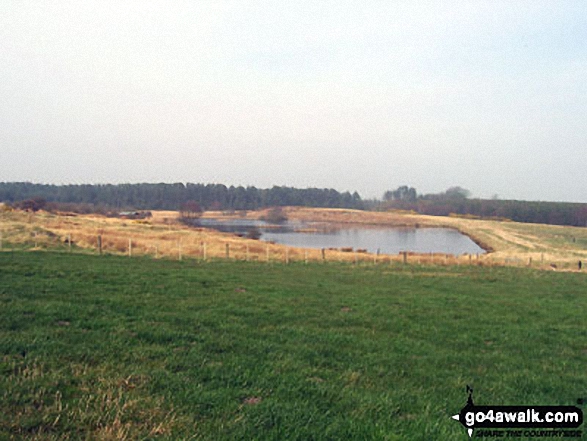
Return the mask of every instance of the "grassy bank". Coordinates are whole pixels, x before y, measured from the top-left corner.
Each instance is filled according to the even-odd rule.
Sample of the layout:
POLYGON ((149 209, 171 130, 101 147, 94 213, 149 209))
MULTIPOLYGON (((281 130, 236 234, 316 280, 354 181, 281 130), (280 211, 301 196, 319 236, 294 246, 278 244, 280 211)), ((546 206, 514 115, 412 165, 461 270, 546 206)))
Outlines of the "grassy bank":
POLYGON ((585 320, 587 283, 585 274, 548 272, 514 268, 406 266, 401 265, 295 264, 289 265, 226 261, 204 263, 45 252, 0 252, 0 439, 25 437, 44 439, 148 439, 370 439, 393 440, 468 439, 462 427, 449 418, 466 403, 465 385, 474 386, 476 404, 574 404, 578 398, 587 396, 587 329, 585 320))
MULTIPOLYGON (((188 227, 177 221, 177 212, 154 212, 153 217, 146 220, 130 220, 91 215, 55 214, 44 212, 0 211, 0 251, 13 248, 20 249, 70 250, 74 252, 99 254, 100 248, 104 254, 147 256, 155 258, 182 259, 230 258, 239 260, 272 261, 320 261, 324 259, 333 262, 400 262, 404 259, 398 254, 376 256, 372 254, 329 249, 323 255, 320 249, 303 249, 249 239, 208 229, 188 227)), ((417 264, 525 266, 572 271, 577 270, 579 261, 587 262, 587 228, 569 227, 415 215, 405 213, 369 212, 355 210, 302 208, 291 207, 283 210, 290 219, 321 223, 332 226, 391 227, 402 226, 415 227, 449 227, 460 231, 491 252, 472 257, 466 255, 456 256, 419 254, 410 254, 407 258, 410 263, 417 264)), ((243 218, 256 219, 267 214, 261 211, 224 214, 217 212, 206 213, 205 217, 243 218)))
POLYGON ((286 213, 291 219, 310 220, 334 223, 344 223, 368 225, 436 227, 447 227, 456 229, 472 238, 476 243, 491 252, 487 258, 501 265, 525 265, 531 261, 533 265, 547 267, 552 263, 560 268, 575 269, 579 260, 587 261, 587 228, 490 220, 470 219, 455 217, 431 216, 412 214, 401 212, 370 212, 354 210, 297 208, 289 208, 286 213))

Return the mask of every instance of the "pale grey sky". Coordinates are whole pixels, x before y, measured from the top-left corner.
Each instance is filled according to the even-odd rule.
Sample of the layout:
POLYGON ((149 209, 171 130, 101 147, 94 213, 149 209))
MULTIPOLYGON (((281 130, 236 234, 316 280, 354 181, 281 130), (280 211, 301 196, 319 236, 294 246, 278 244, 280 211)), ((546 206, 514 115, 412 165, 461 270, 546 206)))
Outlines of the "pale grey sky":
POLYGON ((420 193, 438 192, 456 184, 470 190, 473 196, 587 202, 587 1, 556 0, 425 1, 421 0, 170 1, 1 0, 0 5, 0 181, 26 181, 50 183, 196 182, 232 185, 326 187, 359 192, 363 197, 381 197, 384 191, 404 184, 416 187, 420 193))

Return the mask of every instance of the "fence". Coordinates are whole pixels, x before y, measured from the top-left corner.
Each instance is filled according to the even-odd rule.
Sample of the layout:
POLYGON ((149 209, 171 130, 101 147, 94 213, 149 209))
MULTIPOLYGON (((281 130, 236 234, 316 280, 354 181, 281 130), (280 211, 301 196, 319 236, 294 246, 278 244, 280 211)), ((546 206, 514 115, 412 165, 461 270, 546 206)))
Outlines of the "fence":
POLYGON ((383 265, 387 264, 460 266, 461 265, 530 267, 548 269, 582 270, 582 263, 578 258, 574 263, 568 259, 554 260, 546 259, 543 252, 539 258, 532 256, 525 258, 515 256, 498 258, 490 254, 483 255, 475 254, 456 255, 440 253, 418 253, 403 251, 396 255, 373 253, 350 248, 334 249, 305 249, 289 247, 261 241, 218 241, 208 242, 202 239, 196 243, 192 240, 183 240, 179 238, 163 240, 156 244, 152 239, 144 241, 133 236, 121 241, 120 235, 110 238, 104 234, 98 234, 92 238, 82 234, 78 239, 69 232, 64 238, 52 237, 51 233, 34 231, 28 241, 11 243, 7 234, 0 230, 0 251, 13 250, 16 246, 20 249, 57 249, 68 252, 92 252, 99 255, 108 254, 135 256, 151 256, 156 259, 164 258, 177 260, 194 259, 205 261, 217 259, 226 259, 288 264, 296 262, 345 262, 356 265, 366 264, 383 265))

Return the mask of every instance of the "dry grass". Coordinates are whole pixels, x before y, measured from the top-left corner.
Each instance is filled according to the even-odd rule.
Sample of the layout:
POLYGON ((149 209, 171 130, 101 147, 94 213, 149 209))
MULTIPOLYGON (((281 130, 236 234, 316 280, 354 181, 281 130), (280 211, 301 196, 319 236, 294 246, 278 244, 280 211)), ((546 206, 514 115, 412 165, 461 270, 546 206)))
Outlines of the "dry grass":
MULTIPOLYGON (((481 246, 491 252, 486 255, 480 256, 478 262, 486 264, 526 265, 530 263, 550 268, 551 262, 560 267, 576 268, 577 262, 587 260, 587 228, 496 221, 492 220, 476 220, 451 217, 428 216, 402 212, 368 212, 355 210, 295 208, 289 208, 285 211, 290 219, 345 224, 400 226, 425 227, 447 227, 456 229, 470 237, 481 246)), ((443 259, 447 264, 477 262, 477 256, 450 256, 446 258, 440 256, 414 255, 410 259, 426 262, 443 263, 443 259)))
MULTIPOLYGON (((14 245, 40 249, 55 248, 69 249, 69 238, 71 238, 73 250, 99 253, 98 237, 101 237, 103 253, 116 254, 129 254, 129 242, 131 256, 147 255, 159 258, 205 258, 209 259, 227 257, 242 260, 276 261, 297 260, 317 260, 322 258, 320 250, 311 249, 303 250, 243 238, 209 229, 187 227, 177 222, 177 215, 172 212, 155 212, 153 218, 148 220, 126 220, 94 216, 65 216, 42 212, 33 214, 17 211, 0 213, 0 231, 5 249, 14 245)), ((327 256, 331 259, 335 253, 348 260, 349 256, 339 252, 329 251, 327 256)))
MULTIPOLYGON (((300 249, 243 238, 209 229, 187 227, 177 222, 177 212, 164 211, 154 212, 152 218, 145 220, 127 220, 93 216, 66 216, 42 212, 34 214, 17 211, 1 211, 0 216, 0 231, 4 248, 15 245, 30 248, 56 248, 69 249, 69 237, 76 251, 98 253, 98 235, 102 241, 102 253, 130 254, 134 256, 141 255, 172 259, 195 258, 201 259, 226 258, 263 261, 320 261, 324 259, 320 249, 300 249)), ((440 254, 408 254, 407 261, 411 263, 505 265, 531 265, 547 267, 554 262, 558 268, 575 268, 579 260, 587 260, 587 229, 581 228, 430 216, 396 212, 368 212, 356 210, 303 208, 291 207, 284 210, 289 219, 335 224, 354 224, 380 226, 445 227, 457 229, 491 252, 480 256, 456 256, 440 254)), ((400 255, 376 255, 330 249, 325 251, 324 258, 329 261, 383 263, 402 262, 405 258, 400 255)), ((209 211, 204 217, 230 217, 237 216, 256 219, 266 215, 265 211, 230 214, 209 211)))

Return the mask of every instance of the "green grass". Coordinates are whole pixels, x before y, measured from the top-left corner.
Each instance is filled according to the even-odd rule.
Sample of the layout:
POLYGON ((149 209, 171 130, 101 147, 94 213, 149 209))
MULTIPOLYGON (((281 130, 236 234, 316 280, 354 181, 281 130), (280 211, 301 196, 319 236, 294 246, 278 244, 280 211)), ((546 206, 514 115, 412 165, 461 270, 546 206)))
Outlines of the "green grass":
POLYGON ((220 261, 204 263, 75 255, 45 252, 0 252, 0 438, 76 439, 337 440, 466 440, 466 432, 451 417, 466 403, 465 385, 474 386, 476 404, 571 405, 587 395, 587 275, 504 268, 315 264, 269 265, 261 263, 220 261))

